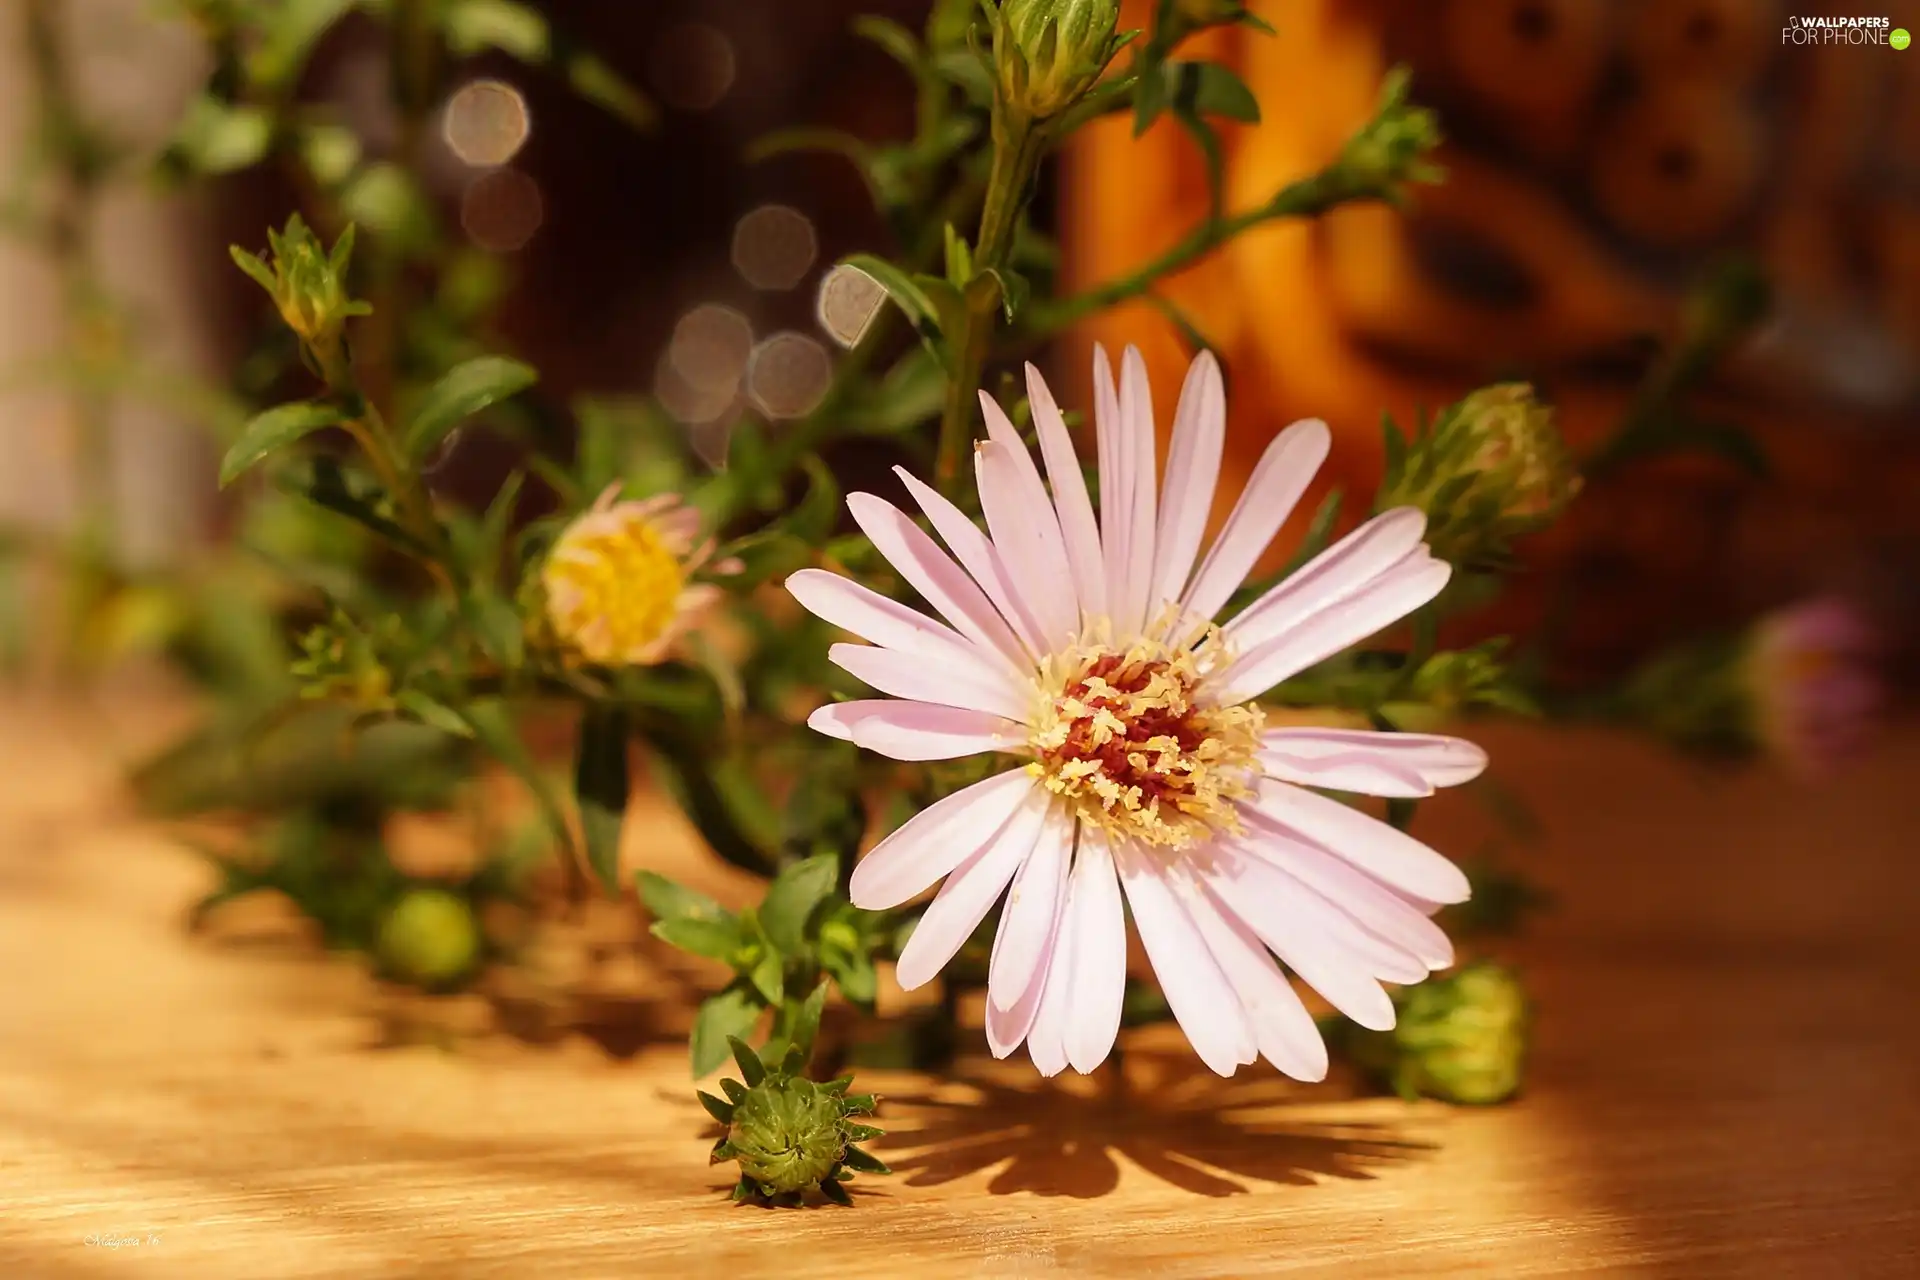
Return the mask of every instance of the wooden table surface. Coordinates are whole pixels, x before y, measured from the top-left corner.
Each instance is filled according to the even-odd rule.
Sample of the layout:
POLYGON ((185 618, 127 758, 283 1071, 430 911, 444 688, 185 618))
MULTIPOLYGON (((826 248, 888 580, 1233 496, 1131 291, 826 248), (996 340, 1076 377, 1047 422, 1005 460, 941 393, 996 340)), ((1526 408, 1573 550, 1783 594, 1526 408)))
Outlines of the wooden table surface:
MULTIPOLYGON (((180 914, 208 882, 203 865, 128 814, 114 787, 121 760, 167 720, 108 701, 84 710, 18 697, 0 707, 0 1274, 9 1277, 686 1277, 1823 1276, 1920 1277, 1920 971, 1909 948, 1920 883, 1920 733, 1897 734, 1869 766, 1821 789, 1759 770, 1714 774, 1623 738, 1504 727, 1481 735, 1510 784, 1541 809, 1551 834, 1526 856, 1562 903, 1521 950, 1542 1010, 1531 1089, 1512 1106, 1476 1111, 1358 1096, 1349 1083, 1294 1087, 1259 1069, 1219 1082, 1149 1031, 1128 1052, 1133 1101, 1094 1081, 1045 1084, 1026 1071, 969 1060, 949 1082, 871 1072, 891 1134, 876 1145, 899 1176, 860 1180, 857 1208, 778 1212, 728 1204, 687 1081, 675 976, 626 951, 603 965, 555 1037, 472 1034, 435 1047, 394 1032, 418 1021, 354 968, 290 943, 272 912, 208 938, 184 935, 180 914)), ((650 811, 636 829, 631 857, 671 869, 697 865, 674 817, 650 811)), ((1489 830, 1476 805, 1460 800, 1421 818, 1426 836, 1469 853, 1489 830)), ((471 1007, 456 1000, 431 1025, 460 1030, 471 1007)))

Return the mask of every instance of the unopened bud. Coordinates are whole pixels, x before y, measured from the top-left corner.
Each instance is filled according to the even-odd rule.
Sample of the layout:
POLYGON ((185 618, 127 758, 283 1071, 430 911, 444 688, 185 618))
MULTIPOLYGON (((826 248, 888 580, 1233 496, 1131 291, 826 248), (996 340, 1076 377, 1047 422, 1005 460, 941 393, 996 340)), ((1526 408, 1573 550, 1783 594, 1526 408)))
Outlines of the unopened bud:
POLYGON ((471 973, 481 952, 481 934, 471 906, 465 899, 444 890, 424 889, 408 892, 393 907, 382 926, 378 941, 378 956, 385 970, 393 977, 429 989, 455 985, 471 973))
POLYGON ((1518 978, 1506 967, 1491 961, 1479 961, 1396 994, 1397 1025, 1386 1032, 1356 1031, 1348 1044, 1360 1066, 1404 1098, 1428 1097, 1459 1104, 1488 1105, 1505 1101, 1521 1088, 1530 1030, 1529 1008, 1518 978))
POLYGON ((1060 114, 1080 99, 1099 79, 1117 48, 1115 33, 1119 15, 1118 0, 1006 0, 1000 11, 994 42, 994 56, 1002 99, 1006 106, 1035 122, 1060 114))
POLYGON ((1511 539, 1552 522, 1582 486, 1555 422, 1552 408, 1537 401, 1530 385, 1515 383, 1482 388, 1443 412, 1432 426, 1404 444, 1404 454, 1390 467, 1377 504, 1380 509, 1413 505, 1428 514, 1427 539, 1437 556, 1456 564, 1481 564, 1501 560, 1511 539))

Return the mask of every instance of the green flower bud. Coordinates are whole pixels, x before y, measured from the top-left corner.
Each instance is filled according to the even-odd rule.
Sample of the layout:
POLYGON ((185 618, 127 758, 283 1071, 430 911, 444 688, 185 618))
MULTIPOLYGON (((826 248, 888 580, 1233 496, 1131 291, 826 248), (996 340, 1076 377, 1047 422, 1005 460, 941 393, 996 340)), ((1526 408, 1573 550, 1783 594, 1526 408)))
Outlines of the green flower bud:
POLYGON ((736 1105, 727 1140, 744 1175, 774 1194, 797 1192, 819 1184, 843 1159, 848 1143, 841 1129, 841 1100, 822 1093, 811 1080, 770 1077, 736 1105))
POLYGON ((1335 168, 1345 187, 1357 192, 1394 196, 1407 182, 1434 182, 1444 176, 1444 171, 1427 159, 1442 137, 1436 113, 1409 102, 1410 76, 1401 68, 1386 76, 1375 115, 1345 144, 1335 168))
POLYGON ((1529 1007, 1518 979, 1508 968, 1491 961, 1478 961, 1447 975, 1396 993, 1397 1021, 1391 1032, 1354 1031, 1347 1045, 1361 1068, 1405 1098, 1429 1097, 1460 1104, 1489 1105, 1510 1099, 1521 1087, 1530 1029, 1529 1007))
POLYGON ((382 926, 378 940, 378 955, 383 968, 393 977, 429 989, 453 986, 471 973, 481 953, 481 932, 468 901, 445 890, 426 889, 407 892, 392 908, 382 926))
POLYGON ((343 370, 344 352, 341 336, 347 318, 371 313, 370 305, 350 299, 345 280, 355 240, 355 228, 349 223, 329 253, 296 213, 282 232, 268 231, 269 248, 267 261, 236 246, 229 250, 236 264, 269 293, 283 321, 301 340, 318 372, 330 382, 343 370))
POLYGON ((806 1191, 813 1188, 840 1204, 850 1203, 843 1184, 857 1170, 882 1174, 890 1172, 883 1163, 854 1144, 881 1134, 855 1118, 872 1114, 877 1103, 871 1095, 849 1095, 850 1075, 820 1085, 801 1075, 825 990, 821 987, 780 1067, 768 1068, 749 1046, 732 1037, 729 1042, 745 1083, 723 1080, 724 1098, 702 1092, 698 1097, 708 1113, 727 1127, 726 1135, 712 1148, 711 1161, 737 1161, 742 1173, 733 1195, 736 1200, 754 1198, 778 1204, 797 1205, 806 1191))
POLYGON ((1034 122, 1048 119, 1073 106, 1098 80, 1118 47, 1115 32, 1119 15, 1119 0, 1004 0, 994 35, 994 55, 1002 102, 1034 122))
POLYGON ((1480 565, 1504 559, 1511 539, 1550 523, 1578 492, 1582 484, 1558 431, 1552 408, 1538 402, 1528 384, 1514 383, 1484 387, 1443 412, 1430 427, 1406 442, 1389 423, 1389 466, 1376 507, 1415 506, 1428 514, 1427 540, 1438 556, 1458 565, 1480 565))

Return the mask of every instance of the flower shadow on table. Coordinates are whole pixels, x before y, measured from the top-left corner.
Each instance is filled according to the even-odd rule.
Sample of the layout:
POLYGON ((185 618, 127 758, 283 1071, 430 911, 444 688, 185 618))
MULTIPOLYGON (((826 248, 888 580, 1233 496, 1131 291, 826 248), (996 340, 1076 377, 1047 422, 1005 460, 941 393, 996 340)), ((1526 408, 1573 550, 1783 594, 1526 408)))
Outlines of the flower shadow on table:
POLYGON ((1090 1199, 1110 1194, 1120 1185, 1122 1157, 1157 1179, 1191 1194, 1216 1197, 1247 1193, 1255 1182, 1312 1187, 1324 1179, 1370 1180, 1381 1169, 1420 1158, 1435 1149, 1376 1123, 1327 1118, 1325 1093, 1303 1096, 1301 1088, 1270 1074, 1222 1080, 1185 1055, 1135 1053, 1128 1055, 1126 1092, 1118 1092, 1111 1066, 1088 1080, 1018 1080, 995 1071, 964 1069, 947 1084, 921 1094, 890 1093, 883 1100, 882 1120, 889 1132, 871 1145, 911 1187, 939 1186, 995 1169, 988 1191, 1090 1199))

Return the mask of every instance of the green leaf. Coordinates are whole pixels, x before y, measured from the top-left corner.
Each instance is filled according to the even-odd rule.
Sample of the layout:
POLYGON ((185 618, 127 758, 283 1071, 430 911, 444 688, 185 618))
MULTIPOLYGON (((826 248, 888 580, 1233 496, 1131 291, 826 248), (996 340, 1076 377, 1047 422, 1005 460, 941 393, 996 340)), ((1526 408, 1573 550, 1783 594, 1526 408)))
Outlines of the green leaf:
POLYGON ((840 859, 832 853, 809 858, 786 868, 771 883, 759 912, 761 922, 773 944, 788 955, 800 953, 805 944, 805 926, 813 910, 835 890, 840 859))
POLYGON ((442 22, 449 49, 459 57, 468 58, 490 49, 499 50, 520 61, 535 64, 543 63, 549 55, 550 35, 546 19, 536 9, 507 0, 458 0, 444 11, 442 22))
POLYGON ((833 978, 843 997, 856 1006, 870 1009, 877 996, 877 974, 869 956, 861 954, 849 955, 829 951, 821 957, 821 965, 833 978))
POLYGON ((758 1086, 765 1077, 765 1065, 757 1054, 738 1037, 729 1037, 728 1046, 740 1071, 743 1081, 750 1088, 758 1086))
POLYGON ((418 690, 406 689, 396 695, 395 704, 401 711, 441 731, 463 737, 474 737, 474 730, 458 713, 444 703, 418 690))
POLYGON ((618 893, 620 836, 629 799, 628 724, 625 713, 618 708, 589 706, 581 716, 576 757, 575 786, 588 860, 609 895, 618 893))
POLYGON ((419 540, 384 514, 379 507, 386 496, 370 478, 342 464, 340 460, 325 455, 300 460, 274 474, 275 483, 285 491, 295 494, 317 506, 345 517, 409 554, 426 558, 431 553, 419 540))
POLYGON ((798 1053, 803 1061, 810 1059, 818 1032, 828 991, 829 984, 824 981, 818 984, 793 1014, 787 1030, 787 1037, 792 1050, 798 1053))
POLYGON ((689 917, 657 919, 650 928, 651 934, 671 946, 694 955, 725 962, 731 960, 742 944, 741 928, 733 919, 708 919, 689 917))
POLYGON ((651 129, 657 121, 657 112, 650 100, 607 63, 589 52, 567 48, 563 41, 558 58, 570 87, 583 99, 599 107, 636 130, 651 129))
POLYGON ((778 1006, 785 998, 785 976, 783 959, 779 952, 770 949, 761 955, 747 975, 749 981, 755 990, 771 1005, 778 1006))
POLYGON ((1245 83, 1229 68, 1219 63, 1200 61, 1184 61, 1163 64, 1162 73, 1167 82, 1167 94, 1173 109, 1199 115, 1218 116, 1247 123, 1257 123, 1261 117, 1258 100, 1245 83))
POLYGON ((512 602, 490 588, 482 588, 471 593, 462 600, 463 613, 487 655, 509 671, 519 669, 524 659, 525 637, 523 617, 512 602))
POLYGON ((843 260, 843 264, 864 272, 885 290, 931 352, 942 359, 941 339, 957 315, 964 312, 964 305, 950 283, 937 277, 911 274, 892 263, 870 254, 855 254, 843 260))
POLYGON ((219 484, 225 487, 273 452, 289 445, 317 430, 342 423, 346 418, 338 406, 322 402, 308 401, 283 405, 267 411, 251 419, 243 429, 239 439, 229 448, 221 463, 219 484))
POLYGON ((417 459, 426 458, 458 424, 486 408, 533 385, 539 377, 534 369, 521 362, 497 356, 483 356, 466 362, 449 371, 428 390, 405 434, 408 454, 417 459))
POLYGON ((264 108, 233 104, 206 94, 191 103, 168 151, 168 163, 208 176, 227 174, 253 166, 266 156, 273 137, 273 118, 264 108))
POLYGON ((247 80, 255 87, 269 92, 289 87, 305 67, 322 38, 351 8, 353 0, 282 0, 271 6, 254 6, 249 25, 259 41, 246 56, 245 69, 247 80))
POLYGON ((724 1125, 731 1124, 734 1109, 733 1105, 702 1090, 697 1090, 697 1096, 702 1106, 715 1120, 724 1125))
MULTIPOLYGON (((757 1022, 763 1008, 750 992, 735 986, 722 991, 702 1002, 696 1015, 690 1038, 690 1056, 694 1078, 702 1078, 717 1069, 726 1059, 730 1044, 738 1044, 736 1037, 747 1034, 757 1022)), ((758 1083, 757 1077, 748 1080, 750 1086, 758 1083)))
POLYGON ((313 125, 301 129, 298 140, 301 159, 312 176, 324 187, 337 187, 348 179, 361 159, 362 149, 359 137, 349 129, 333 125, 313 125))
POLYGON ((711 897, 680 885, 654 872, 643 870, 636 875, 636 888, 643 903, 656 920, 699 920, 733 923, 734 915, 711 897))
POLYGON ((857 16, 850 25, 853 34, 876 45, 909 71, 918 76, 922 74, 924 56, 918 40, 910 30, 888 18, 869 14, 857 16))

